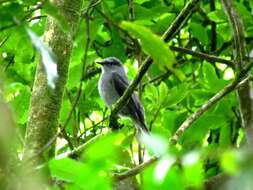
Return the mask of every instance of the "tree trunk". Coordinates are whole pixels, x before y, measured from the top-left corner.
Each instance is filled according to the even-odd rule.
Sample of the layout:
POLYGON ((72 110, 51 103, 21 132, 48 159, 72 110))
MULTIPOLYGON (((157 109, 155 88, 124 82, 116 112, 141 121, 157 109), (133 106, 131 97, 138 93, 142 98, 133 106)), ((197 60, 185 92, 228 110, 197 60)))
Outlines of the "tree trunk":
MULTIPOLYGON (((24 161, 32 157, 54 136, 57 131, 58 121, 64 89, 67 79, 69 62, 72 49, 72 37, 77 29, 79 23, 81 4, 82 0, 53 0, 52 2, 57 8, 70 26, 70 34, 63 32, 57 21, 49 15, 48 17, 48 21, 44 37, 44 41, 51 49, 57 57, 57 64, 58 78, 55 85, 55 89, 50 88, 47 83, 47 79, 42 62, 38 64, 34 82, 29 111, 24 150, 24 161)), ((51 157, 54 152, 54 148, 44 153, 44 157, 51 157)))
MULTIPOLYGON (((241 71, 247 62, 246 61, 245 56, 246 58, 245 42, 244 33, 244 29, 243 24, 236 10, 233 6, 233 1, 231 0, 221 0, 230 23, 233 31, 234 45, 234 56, 235 62, 239 73, 241 71)), ((246 139, 248 144, 249 144, 250 148, 253 148, 253 95, 251 81, 248 81, 248 82, 238 89, 237 94, 238 92, 238 97, 240 105, 240 110, 242 121, 242 126, 245 130, 246 139)))

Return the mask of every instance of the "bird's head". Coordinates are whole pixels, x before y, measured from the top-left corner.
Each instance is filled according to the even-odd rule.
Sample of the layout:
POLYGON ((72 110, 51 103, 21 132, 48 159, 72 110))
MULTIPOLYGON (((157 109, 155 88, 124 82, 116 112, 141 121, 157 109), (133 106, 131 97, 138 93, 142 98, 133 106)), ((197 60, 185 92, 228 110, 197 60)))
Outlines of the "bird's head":
POLYGON ((96 63, 100 64, 102 67, 102 72, 108 71, 107 72, 111 71, 118 72, 124 72, 124 68, 123 65, 120 60, 115 57, 110 57, 106 58, 101 61, 97 61, 96 63))

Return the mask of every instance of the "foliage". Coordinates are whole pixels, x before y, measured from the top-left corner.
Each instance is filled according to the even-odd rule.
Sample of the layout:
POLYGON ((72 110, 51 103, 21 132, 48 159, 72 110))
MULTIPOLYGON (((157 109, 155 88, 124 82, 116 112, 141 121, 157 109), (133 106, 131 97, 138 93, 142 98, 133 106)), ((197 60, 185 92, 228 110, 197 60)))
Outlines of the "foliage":
MULTIPOLYGON (((154 61, 142 81, 140 94, 145 109, 147 123, 156 137, 143 142, 146 147, 144 163, 158 151, 161 158, 156 162, 145 169, 136 179, 141 189, 169 189, 182 190, 191 188, 196 189, 205 189, 205 181, 220 173, 225 173, 231 175, 233 180, 227 183, 225 188, 232 189, 252 183, 252 155, 244 149, 240 149, 245 142, 245 133, 241 125, 239 105, 235 91, 227 95, 199 118, 183 134, 176 145, 169 146, 169 140, 185 119, 197 110, 214 95, 221 90, 234 79, 237 71, 224 63, 209 62, 197 57, 181 52, 170 50, 168 46, 177 46, 212 55, 229 60, 233 60, 233 51, 231 27, 225 15, 220 1, 215 1, 216 5, 215 11, 210 9, 210 1, 201 1, 189 20, 177 34, 167 43, 163 42, 161 37, 185 5, 185 0, 170 1, 166 0, 134 0, 134 22, 129 21, 129 5, 127 1, 117 0, 106 0, 97 4, 91 13, 88 27, 82 18, 78 32, 73 38, 73 49, 69 69, 68 79, 63 99, 59 121, 60 127, 64 124, 70 112, 71 107, 78 93, 79 83, 83 82, 81 97, 63 134, 58 137, 56 148, 57 157, 46 161, 45 167, 51 171, 46 175, 54 180, 49 189, 107 189, 111 189, 118 182, 113 179, 113 173, 121 173, 133 168, 138 162, 138 144, 134 134, 133 124, 129 119, 121 118, 120 123, 124 125, 120 132, 108 132, 108 120, 109 112, 98 95, 97 84, 99 77, 99 66, 95 64, 95 60, 111 56, 118 57, 124 64, 129 78, 133 79, 138 72, 138 58, 143 62, 147 56, 151 56, 154 61), (90 31, 90 44, 85 65, 85 74, 80 81, 84 54, 84 49, 87 42, 87 26, 90 31), (64 154, 85 143, 89 143, 84 150, 66 158, 64 154), (105 135, 97 139, 101 134, 105 135)), ((41 3, 33 0, 26 1, 20 0, 9 0, 0 2, 0 65, 2 72, 3 88, 0 92, 4 99, 12 108, 17 127, 18 135, 21 140, 14 153, 19 154, 22 150, 22 142, 25 137, 25 130, 28 117, 29 104, 35 74, 36 66, 40 59, 49 59, 55 61, 48 47, 38 40, 44 33, 47 19, 49 15, 55 18, 64 31, 71 34, 68 24, 54 6, 46 0, 41 3)), ((248 50, 252 49, 253 29, 253 5, 252 1, 236 0, 235 6, 240 15, 245 27, 246 45, 248 50)), ((45 65, 51 87, 55 76, 51 76, 49 67, 45 65)), ((84 11, 88 5, 88 1, 84 0, 84 11)))

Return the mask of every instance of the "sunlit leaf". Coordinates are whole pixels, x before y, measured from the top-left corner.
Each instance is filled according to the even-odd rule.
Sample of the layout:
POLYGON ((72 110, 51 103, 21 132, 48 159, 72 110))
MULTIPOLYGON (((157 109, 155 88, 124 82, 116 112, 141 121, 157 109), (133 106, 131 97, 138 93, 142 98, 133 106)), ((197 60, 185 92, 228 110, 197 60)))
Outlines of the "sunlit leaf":
POLYGON ((121 26, 136 38, 140 40, 141 47, 142 47, 144 51, 148 54, 154 59, 155 63, 159 64, 161 68, 165 67, 169 69, 177 75, 180 79, 184 79, 184 74, 178 70, 177 70, 173 68, 174 57, 173 53, 169 50, 168 46, 163 42, 161 38, 154 34, 148 29, 143 26, 139 25, 136 24, 131 22, 123 21, 121 24, 121 26))

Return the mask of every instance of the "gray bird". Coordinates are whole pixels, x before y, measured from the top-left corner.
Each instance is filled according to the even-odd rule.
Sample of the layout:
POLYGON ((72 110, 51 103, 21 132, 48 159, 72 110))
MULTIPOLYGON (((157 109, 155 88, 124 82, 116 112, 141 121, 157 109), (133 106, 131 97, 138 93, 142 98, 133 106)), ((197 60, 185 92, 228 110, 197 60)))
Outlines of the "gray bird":
MULTIPOLYGON (((104 61, 96 62, 101 65, 102 65, 102 73, 100 77, 98 85, 99 93, 105 103, 107 107, 111 107, 123 94, 129 85, 129 81, 125 72, 123 65, 120 60, 114 57, 109 57, 102 60, 104 61)), ((148 129, 146 125, 145 118, 144 110, 142 105, 136 93, 133 93, 126 105, 119 111, 119 115, 129 117, 134 121, 136 127, 138 132, 142 131, 140 132, 148 133, 148 129)))

